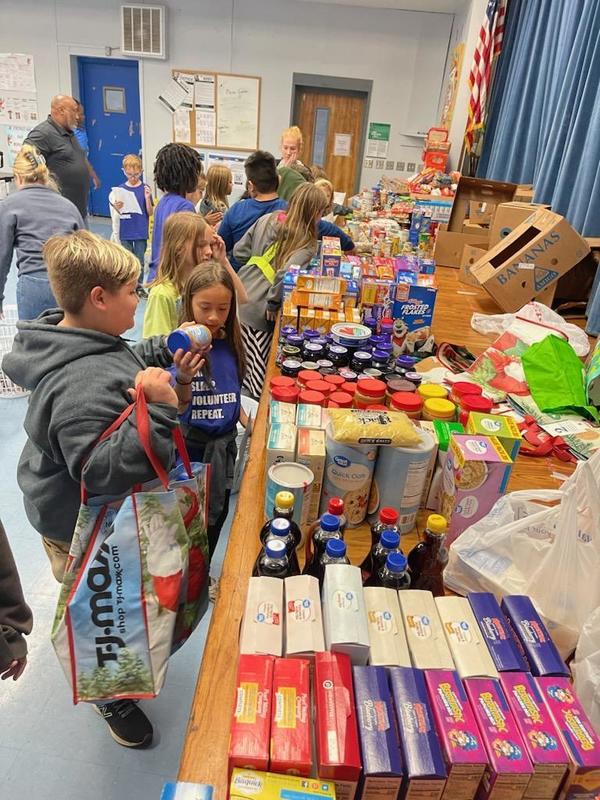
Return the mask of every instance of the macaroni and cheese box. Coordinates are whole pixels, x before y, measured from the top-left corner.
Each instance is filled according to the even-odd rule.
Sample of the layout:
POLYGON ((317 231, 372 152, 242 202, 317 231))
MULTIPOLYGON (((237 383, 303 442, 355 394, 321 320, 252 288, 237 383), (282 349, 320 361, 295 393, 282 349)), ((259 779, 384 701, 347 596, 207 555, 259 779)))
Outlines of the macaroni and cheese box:
POLYGON ((412 668, 393 667, 388 669, 399 729, 405 776, 402 796, 408 798, 417 797, 421 800, 440 800, 444 791, 446 780, 446 772, 440 744, 435 729, 423 672, 412 668))
POLYGON ((296 413, 294 421, 299 431, 301 428, 317 429, 321 429, 324 427, 322 423, 322 413, 323 409, 320 406, 307 404, 299 404, 293 407, 296 413))
POLYGON ((488 761, 485 749, 474 714, 459 676, 455 671, 439 670, 425 671, 425 680, 437 732, 444 755, 448 777, 442 800, 474 800, 488 761))
POLYGON ((315 654, 314 695, 316 714, 317 763, 317 773, 320 779, 334 780, 335 784, 336 800, 354 800, 361 771, 361 764, 350 657, 343 653, 325 652, 315 654))
POLYGON ((524 743, 503 691, 498 681, 490 678, 472 678, 465 681, 464 686, 477 720, 478 726, 486 748, 488 763, 481 785, 478 800, 523 800, 534 769, 527 755, 524 743))
POLYGON ((368 658, 370 645, 367 618, 364 602, 361 572, 359 567, 343 564, 335 564, 326 566, 322 592, 322 604, 326 649, 347 654, 355 665, 366 665, 368 658))
POLYGON ((486 414, 475 412, 470 412, 468 419, 466 433, 471 434, 490 436, 495 436, 509 456, 513 462, 518 455, 521 443, 522 437, 516 422, 511 417, 486 414))
POLYGON ((322 489, 326 455, 326 444, 325 431, 308 428, 299 428, 298 433, 296 462, 309 468, 315 477, 309 491, 307 522, 311 523, 319 518, 319 508, 322 489))
POLYGON ((423 420, 418 422, 419 427, 431 436, 434 445, 432 449, 426 477, 421 498, 421 507, 427 507, 427 500, 431 487, 434 472, 438 456, 438 449, 439 445, 437 436, 433 422, 423 420))
POLYGON ((272 686, 274 657, 266 655, 247 655, 241 654, 239 660, 233 714, 230 735, 228 762, 230 772, 235 767, 263 770, 268 769, 269 757, 271 711, 272 705, 272 686))
POLYGON ((300 800, 336 800, 335 788, 333 782, 322 780, 318 778, 307 779, 302 777, 262 772, 245 769, 234 769, 231 779, 229 790, 229 800, 289 800, 293 798, 300 800))
POLYGON ((569 771, 566 782, 562 789, 561 796, 565 800, 596 800, 600 795, 600 743, 599 738, 587 716, 584 712, 569 680, 563 677, 545 677, 534 679, 549 710, 569 757, 569 771))
POLYGON ((267 577, 250 577, 248 584, 248 589, 246 603, 240 636, 240 653, 249 654, 281 656, 283 640, 283 583, 280 579, 267 577))
POLYGON ((506 595, 502 601, 501 608, 507 619, 517 642, 521 647, 533 675, 540 676, 570 676, 570 671, 561 657, 547 629, 529 597, 520 595, 506 595))
POLYGON ((468 600, 454 595, 434 598, 448 644, 459 675, 462 679, 474 677, 487 677, 498 678, 498 672, 482 636, 468 600))
POLYGON ((373 666, 398 666, 411 667, 411 661, 398 598, 398 592, 392 589, 380 587, 365 587, 363 591, 365 606, 367 615, 370 646, 369 664, 373 666))
POLYGON ((432 593, 428 591, 411 589, 399 592, 399 601, 409 650, 413 666, 419 669, 454 669, 454 662, 447 644, 432 593))
POLYGON ((363 771, 361 786, 361 800, 396 800, 401 787, 403 773, 399 739, 387 674, 384 667, 353 667, 354 686, 359 739, 361 748, 363 771))
POLYGON ((312 723, 310 685, 310 666, 307 660, 294 658, 276 659, 273 672, 273 696, 271 726, 270 761, 270 769, 278 773, 309 776, 312 768, 312 723))
POLYGON ((327 310, 330 311, 340 311, 343 307, 343 302, 341 294, 329 294, 317 292, 294 290, 291 295, 291 301, 295 306, 327 310))
POLYGON ((534 771, 525 796, 526 800, 544 800, 555 797, 566 773, 569 759, 539 689, 536 685, 533 677, 528 673, 503 673, 500 679, 501 684, 522 737, 534 771))
POLYGON ((504 615, 494 595, 487 592, 474 592, 467 595, 470 604, 482 635, 498 672, 514 671, 521 672, 528 672, 528 666, 517 645, 510 628, 508 621, 504 615))
POLYGON ((291 423, 295 423, 296 419, 296 411, 297 407, 295 404, 282 402, 281 401, 271 400, 269 407, 269 418, 270 424, 291 423))
POLYGON ((284 582, 285 602, 285 655, 313 658, 316 652, 324 651, 325 647, 318 578, 306 575, 299 575, 286 578, 284 582))
POLYGON ((291 423, 279 423, 271 425, 267 441, 266 473, 268 473, 269 468, 277 463, 286 462, 292 462, 295 460, 297 431, 296 425, 291 423))

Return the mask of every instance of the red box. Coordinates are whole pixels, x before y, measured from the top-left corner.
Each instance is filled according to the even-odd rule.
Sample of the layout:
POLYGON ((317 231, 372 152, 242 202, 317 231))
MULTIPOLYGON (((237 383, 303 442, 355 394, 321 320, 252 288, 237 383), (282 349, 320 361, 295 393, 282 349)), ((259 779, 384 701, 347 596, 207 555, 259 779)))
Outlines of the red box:
POLYGON ((319 777, 334 780, 336 790, 336 800, 353 800, 361 772, 361 764, 350 658, 346 654, 333 652, 316 652, 315 657, 315 690, 318 772, 319 777))
POLYGON ((310 685, 310 665, 308 660, 293 658, 285 659, 281 658, 275 661, 273 673, 273 696, 271 724, 270 768, 272 772, 310 777, 312 765, 310 685))
POLYGON ((269 751, 274 657, 266 655, 251 655, 241 654, 239 660, 233 716, 231 726, 228 763, 230 773, 236 767, 267 771, 269 766, 269 751))

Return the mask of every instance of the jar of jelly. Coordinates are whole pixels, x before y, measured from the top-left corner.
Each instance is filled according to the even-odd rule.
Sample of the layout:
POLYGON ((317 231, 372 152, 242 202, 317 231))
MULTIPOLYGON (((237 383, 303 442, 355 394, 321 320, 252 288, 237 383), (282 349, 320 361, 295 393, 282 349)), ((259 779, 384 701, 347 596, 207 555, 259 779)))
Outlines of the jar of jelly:
POLYGON ((372 368, 365 369, 362 374, 364 377, 368 377, 380 380, 383 378, 383 371, 374 367, 370 367, 372 368))
POLYGON ((303 331, 303 337, 305 341, 312 341, 320 336, 319 332, 313 329, 308 328, 303 331))
POLYGON ((405 376, 404 376, 406 380, 408 380, 412 383, 417 387, 421 385, 422 379, 422 375, 418 373, 414 372, 406 372, 405 376))
POLYGON ((326 350, 327 357, 328 357, 336 368, 345 367, 348 363, 348 349, 340 345, 330 344, 326 350))
POLYGON ((306 390, 318 392, 327 397, 336 389, 332 384, 327 383, 320 375, 319 380, 311 381, 306 384, 306 390))
POLYGON ((367 317, 363 320, 363 324, 371 330, 373 334, 377 334, 377 320, 373 317, 367 317))
POLYGON ((372 357, 372 366, 383 371, 387 369, 389 361, 389 355, 386 351, 379 349, 374 349, 371 355, 372 357))
POLYGON ((370 378, 362 378, 358 381, 356 391, 354 397, 356 408, 360 408, 365 409, 369 406, 379 404, 383 405, 385 401, 386 384, 382 381, 370 378))
POLYGON ((318 371, 318 365, 316 362, 308 361, 303 361, 302 364, 302 370, 318 371))
POLYGON ((403 375, 407 372, 412 372, 416 363, 418 359, 412 356, 406 355, 401 355, 396 359, 395 366, 396 371, 400 372, 401 370, 403 375))
POLYGON ((298 375, 301 370, 302 366, 300 361, 296 359, 289 359, 284 360, 281 367, 281 373, 283 376, 290 377, 296 379, 298 375))
POLYGON ((397 393, 415 393, 416 387, 408 381, 396 377, 395 379, 386 382, 386 402, 390 407, 392 396, 397 393))
POLYGON ((271 391, 276 388, 280 388, 287 387, 287 388, 294 387, 296 384, 293 378, 288 377, 284 376, 275 376, 270 379, 269 386, 271 391))
POLYGON ((394 324, 394 319, 387 317, 385 317, 380 320, 379 325, 379 329, 380 335, 384 337, 389 340, 393 334, 394 324))
POLYGON ((288 359, 300 360, 301 356, 301 352, 300 348, 286 344, 281 348, 281 352, 279 362, 281 364, 288 359))
POLYGON ((297 334, 297 329, 292 326, 284 326, 280 329, 280 333, 279 340, 280 344, 284 344, 289 336, 297 334))
POLYGON ((325 349, 323 345, 315 344, 309 341, 305 341, 303 348, 303 352, 304 356, 307 360, 317 361, 324 356, 325 349))
POLYGON ((352 358, 351 365, 351 369, 359 373, 363 372, 363 370, 372 366, 371 354, 367 352, 363 351, 357 351, 352 358))
POLYGON ((301 349, 303 345, 304 340, 302 336, 296 333, 286 336, 286 343, 287 345, 301 349))
POLYGON ((339 370, 339 374, 344 378, 346 382, 353 383, 351 382, 356 382, 358 378, 358 374, 352 370, 348 368, 343 368, 339 370))
POLYGON ((332 370, 335 372, 334 364, 328 359, 320 359, 316 362, 318 370, 322 373, 323 370, 332 370))

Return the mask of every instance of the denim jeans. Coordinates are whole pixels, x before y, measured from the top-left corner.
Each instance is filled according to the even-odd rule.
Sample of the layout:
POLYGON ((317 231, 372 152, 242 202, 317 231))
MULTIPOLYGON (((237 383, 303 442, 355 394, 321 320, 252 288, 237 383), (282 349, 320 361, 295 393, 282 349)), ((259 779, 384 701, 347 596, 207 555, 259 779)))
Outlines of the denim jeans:
POLYGON ((147 246, 147 240, 121 240, 122 247, 124 247, 136 256, 140 262, 141 266, 140 278, 137 285, 142 285, 144 281, 144 259, 147 246))
POLYGON ((46 272, 24 273, 18 277, 16 293, 18 314, 19 320, 29 320, 36 319, 44 310, 56 308, 59 304, 52 293, 46 272))

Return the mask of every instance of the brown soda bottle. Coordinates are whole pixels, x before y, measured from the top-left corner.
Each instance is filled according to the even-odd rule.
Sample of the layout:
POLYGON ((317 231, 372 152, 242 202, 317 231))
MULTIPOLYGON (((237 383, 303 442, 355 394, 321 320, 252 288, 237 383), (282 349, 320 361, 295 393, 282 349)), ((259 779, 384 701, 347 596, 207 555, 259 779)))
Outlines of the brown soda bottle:
POLYGON ((379 518, 371 527, 371 549, 360 566, 362 573, 363 583, 370 578, 374 570, 373 559, 373 551, 375 547, 379 542, 381 535, 384 530, 394 530, 400 537, 400 530, 398 526, 399 512, 391 507, 385 507, 380 510, 379 518))
POLYGON ((423 538, 409 553, 408 562, 411 573, 411 588, 431 591, 434 596, 443 596, 445 592, 443 576, 444 570, 448 562, 448 552, 444 545, 445 535, 448 524, 446 519, 442 515, 433 514, 428 517, 423 538))
POLYGON ((282 518, 287 519, 290 523, 291 531, 294 537, 296 549, 300 545, 302 537, 301 531, 297 523, 293 520, 294 504, 294 496, 292 492, 286 491, 279 491, 275 497, 275 505, 273 509, 273 516, 263 526, 260 533, 260 542, 264 545, 267 537, 270 532, 271 521, 276 518, 282 518))

